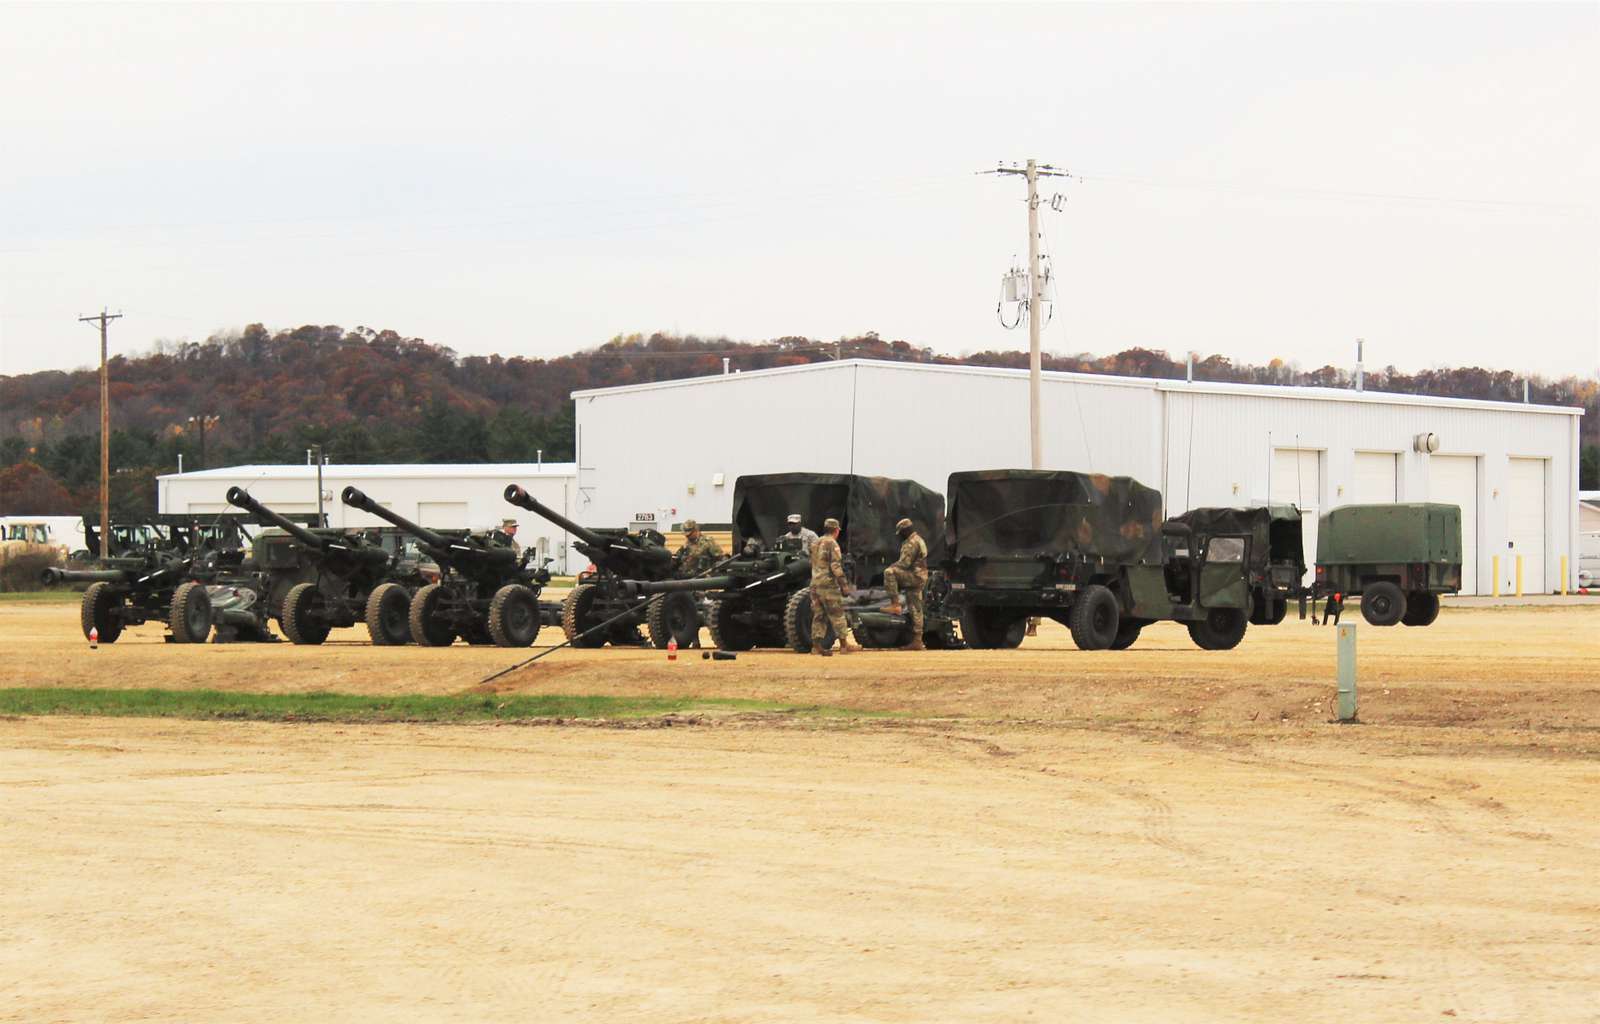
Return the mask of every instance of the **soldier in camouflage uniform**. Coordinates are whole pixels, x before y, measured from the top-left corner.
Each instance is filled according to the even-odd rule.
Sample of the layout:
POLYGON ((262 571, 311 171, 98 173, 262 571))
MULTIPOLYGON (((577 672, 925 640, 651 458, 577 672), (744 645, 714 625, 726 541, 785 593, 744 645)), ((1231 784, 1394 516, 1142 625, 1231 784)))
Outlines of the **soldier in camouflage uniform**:
POLYGON ((831 644, 824 646, 828 625, 832 625, 841 645, 841 654, 853 653, 860 649, 850 642, 844 611, 843 595, 851 590, 843 572, 842 553, 837 540, 841 524, 837 519, 829 518, 824 521, 822 537, 812 546, 811 557, 812 573, 810 589, 812 606, 812 654, 831 656, 831 644))
POLYGON ((780 542, 786 540, 793 540, 798 542, 801 552, 809 557, 818 538, 817 534, 804 526, 802 517, 800 513, 792 513, 786 519, 787 533, 780 538, 780 542))
POLYGON ((723 559, 724 553, 715 540, 703 534, 695 520, 689 519, 684 521, 685 542, 675 556, 677 564, 676 575, 681 578, 691 578, 699 575, 723 559))
POLYGON ((904 646, 911 650, 923 650, 924 608, 924 592, 928 579, 928 551, 926 543, 916 532, 910 519, 904 517, 895 525, 902 542, 899 559, 885 570, 884 581, 890 602, 885 611, 895 614, 901 614, 905 609, 900 600, 900 590, 904 590, 912 627, 912 639, 904 646))

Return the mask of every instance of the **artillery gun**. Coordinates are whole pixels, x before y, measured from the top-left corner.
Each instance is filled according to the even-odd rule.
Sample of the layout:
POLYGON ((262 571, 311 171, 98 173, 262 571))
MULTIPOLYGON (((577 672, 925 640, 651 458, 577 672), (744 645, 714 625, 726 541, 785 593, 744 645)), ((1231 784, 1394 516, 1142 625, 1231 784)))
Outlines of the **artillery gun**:
MULTIPOLYGON (((744 476, 735 481, 733 526, 735 555, 694 579, 628 582, 627 589, 636 595, 652 595, 651 632, 659 619, 670 633, 686 624, 688 609, 682 599, 689 593, 702 593, 711 599, 707 623, 718 648, 743 651, 758 647, 787 647, 800 652, 811 650, 811 561, 797 537, 785 533, 787 515, 797 512, 813 526, 832 516, 841 522, 840 542, 846 553, 845 570, 854 590, 846 604, 846 617, 856 641, 865 647, 899 647, 910 640, 912 627, 908 614, 887 612, 888 597, 882 586, 885 569, 896 560, 900 544, 892 525, 904 515, 939 542, 943 526, 943 496, 910 480, 835 474, 790 473, 744 476)), ((933 573, 925 592, 924 643, 935 648, 960 646, 953 623, 943 609, 944 580, 941 573, 933 573)), ((826 644, 834 642, 830 625, 826 644)))
POLYGON ((80 624, 86 639, 93 633, 100 643, 116 643, 124 628, 152 621, 164 621, 170 628, 169 643, 204 643, 213 623, 211 603, 205 584, 193 578, 193 558, 169 558, 156 551, 148 555, 105 559, 96 570, 45 569, 40 579, 47 584, 88 584, 80 603, 80 624))
POLYGON ((546 566, 530 567, 531 549, 520 556, 509 543, 496 542, 492 534, 472 533, 466 530, 433 530, 419 525, 380 505, 351 485, 341 492, 342 503, 383 519, 416 538, 424 552, 436 562, 442 572, 439 581, 424 585, 412 595, 408 617, 411 638, 423 646, 448 646, 458 635, 474 643, 490 642, 503 647, 529 647, 536 639, 541 623, 538 595, 551 576, 546 566))
POLYGON ((409 614, 411 594, 420 579, 396 580, 392 555, 382 547, 369 542, 358 532, 321 527, 306 528, 262 504, 239 487, 231 487, 226 494, 229 503, 249 511, 278 530, 266 530, 255 538, 253 548, 255 568, 262 573, 267 611, 277 618, 286 636, 295 644, 321 644, 333 627, 348 627, 364 620, 374 645, 397 645, 409 642, 409 614))
POLYGON ((510 484, 503 493, 507 502, 538 514, 577 538, 573 545, 592 562, 594 571, 583 573, 561 606, 561 625, 567 641, 577 647, 599 647, 610 641, 613 645, 637 645, 643 642, 639 631, 647 613, 645 597, 627 591, 624 581, 659 581, 671 578, 675 565, 673 553, 666 547, 665 537, 652 529, 633 533, 619 529, 597 530, 585 528, 546 506, 516 484, 510 484))

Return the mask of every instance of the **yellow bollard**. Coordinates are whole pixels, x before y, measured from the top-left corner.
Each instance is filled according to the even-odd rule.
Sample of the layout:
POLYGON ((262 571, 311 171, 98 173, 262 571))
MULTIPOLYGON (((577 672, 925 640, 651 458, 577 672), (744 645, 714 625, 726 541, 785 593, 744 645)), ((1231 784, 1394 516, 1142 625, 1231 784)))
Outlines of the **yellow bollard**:
POLYGON ((1495 554, 1492 558, 1492 571, 1493 583, 1492 594, 1497 598, 1500 594, 1500 579, 1499 575, 1500 567, 1500 556, 1495 554))
POLYGON ((1524 556, 1518 553, 1515 557, 1515 596, 1519 597, 1523 597, 1523 572, 1524 556))
POLYGON ((1559 593, 1564 596, 1568 594, 1568 556, 1563 554, 1559 558, 1560 570, 1560 588, 1559 593))

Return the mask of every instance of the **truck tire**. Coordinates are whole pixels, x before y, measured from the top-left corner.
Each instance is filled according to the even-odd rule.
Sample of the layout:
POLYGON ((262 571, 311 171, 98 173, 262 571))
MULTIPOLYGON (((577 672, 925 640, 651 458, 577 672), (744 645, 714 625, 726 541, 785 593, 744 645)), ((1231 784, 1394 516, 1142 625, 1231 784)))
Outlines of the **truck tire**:
POLYGON ((410 642, 411 634, 409 622, 411 598, 403 586, 393 582, 381 584, 370 593, 364 612, 364 620, 372 644, 376 646, 404 645, 410 642))
POLYGON ((670 640, 676 639, 679 648, 691 647, 697 640, 700 626, 698 608, 693 596, 682 591, 654 595, 646 604, 646 628, 651 645, 657 649, 666 649, 670 640))
POLYGON ((1248 628, 1248 618, 1244 610, 1232 608, 1213 608, 1208 611, 1205 618, 1185 623, 1194 643, 1203 650, 1231 650, 1241 642, 1248 628))
POLYGON ((325 599, 314 583, 304 582, 293 586, 285 596, 280 624, 289 640, 296 645, 319 645, 325 641, 331 629, 330 624, 320 614, 325 604, 325 599))
POLYGON ((103 581, 91 584, 84 592, 80 607, 80 623, 85 640, 89 638, 91 630, 97 630, 98 642, 110 644, 116 641, 123 629, 123 622, 119 613, 124 601, 121 595, 112 590, 112 584, 103 581))
POLYGON ((597 648, 604 645, 609 631, 599 630, 585 635, 586 631, 597 625, 600 621, 593 608, 599 596, 598 590, 593 584, 580 584, 572 589, 562 604, 561 622, 565 637, 571 646, 578 648, 597 648))
POLYGON ((962 612, 960 618, 961 635, 967 646, 976 649, 1015 649, 1021 644, 1026 632, 1026 615, 1007 617, 1002 609, 977 607, 969 607, 962 612))
POLYGON ((1406 626, 1429 626, 1437 619, 1440 609, 1440 599, 1438 594, 1418 590, 1407 595, 1407 607, 1401 621, 1406 626))
MULTIPOLYGON (((812 617, 811 592, 808 586, 792 594, 786 603, 784 615, 785 646, 797 653, 809 653, 812 647, 811 632, 812 617)), ((826 642, 830 647, 835 639, 831 625, 826 627, 826 642)))
POLYGON ((1380 581, 1366 586, 1361 594, 1361 607, 1362 615, 1369 624, 1376 627, 1393 626, 1400 622, 1406 614, 1406 596, 1394 582, 1380 581))
POLYGON ((450 646, 454 642, 455 634, 453 627, 439 617, 438 606, 444 595, 442 584, 434 583, 419 588, 411 598, 408 609, 408 630, 411 640, 421 646, 438 647, 450 646))
POLYGON ((1120 617, 1115 637, 1109 649, 1114 650, 1124 650, 1132 646, 1137 641, 1145 621, 1128 617, 1120 617))
POLYGON ((1110 650, 1119 632, 1120 609, 1115 595, 1107 587, 1091 583, 1076 595, 1069 613, 1070 630, 1075 644, 1081 650, 1110 650))
POLYGON ((750 627, 738 621, 730 602, 720 600, 713 603, 710 616, 709 627, 713 641, 718 649, 733 651, 748 651, 756 646, 757 638, 755 631, 750 627))
POLYGON ((509 584, 500 588, 492 597, 487 621, 488 631, 495 644, 502 647, 528 647, 534 643, 540 628, 540 622, 537 597, 531 589, 521 584, 509 584))
POLYGON ((174 593, 171 603, 168 624, 174 643, 204 643, 210 634, 212 623, 212 609, 209 595, 202 583, 190 581, 179 586, 174 593))

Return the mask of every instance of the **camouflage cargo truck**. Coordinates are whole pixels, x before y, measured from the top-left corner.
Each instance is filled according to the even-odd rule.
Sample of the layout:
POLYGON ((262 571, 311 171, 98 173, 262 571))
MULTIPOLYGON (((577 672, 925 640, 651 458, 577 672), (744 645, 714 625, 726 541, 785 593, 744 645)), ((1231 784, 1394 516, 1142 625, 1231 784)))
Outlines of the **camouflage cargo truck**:
POLYGON ((1049 617, 1068 627, 1081 650, 1124 649, 1135 642, 1143 626, 1158 620, 1183 621, 1196 645, 1208 650, 1236 647, 1246 631, 1251 598, 1246 559, 1249 537, 1224 523, 1163 522, 1161 494, 1129 478, 1061 471, 989 470, 952 474, 949 480, 946 543, 951 605, 959 611, 963 637, 971 647, 1017 647, 1029 616, 1049 617))
MULTIPOLYGON (((784 473, 740 476, 736 481, 733 498, 733 555, 701 577, 683 580, 629 581, 633 593, 652 595, 652 610, 659 605, 667 622, 687 622, 692 608, 684 602, 692 592, 710 597, 708 624, 717 647, 734 651, 763 647, 787 647, 799 652, 811 651, 811 562, 797 538, 787 534, 786 517, 797 512, 807 526, 818 529, 826 518, 838 518, 846 573, 854 591, 846 599, 845 615, 856 641, 864 647, 899 647, 910 641, 912 628, 907 612, 890 613, 883 584, 885 569, 898 559, 900 543, 893 524, 908 517, 930 545, 930 568, 942 557, 943 497, 912 480, 843 474, 784 473)), ((935 649, 960 645, 953 623, 944 609, 945 582, 942 573, 932 572, 925 592, 924 644, 935 649)), ((825 644, 835 641, 830 625, 825 644)))
POLYGON ((1286 617, 1290 600, 1304 600, 1302 581, 1306 568, 1303 547, 1301 514, 1292 505, 1242 507, 1197 508, 1171 518, 1169 522, 1186 524, 1201 536, 1235 535, 1247 538, 1245 560, 1251 600, 1249 622, 1256 625, 1277 625, 1286 617))
POLYGON ((1457 505, 1430 503, 1343 505, 1320 517, 1313 597, 1328 600, 1328 613, 1336 618, 1348 596, 1360 596, 1362 616, 1373 626, 1427 626, 1438 617, 1441 594, 1459 592, 1462 573, 1461 514, 1457 505))

